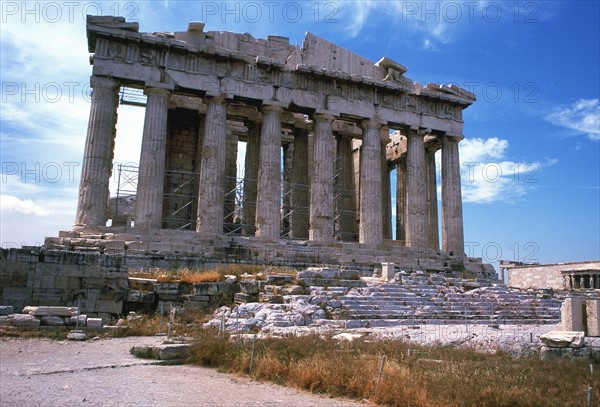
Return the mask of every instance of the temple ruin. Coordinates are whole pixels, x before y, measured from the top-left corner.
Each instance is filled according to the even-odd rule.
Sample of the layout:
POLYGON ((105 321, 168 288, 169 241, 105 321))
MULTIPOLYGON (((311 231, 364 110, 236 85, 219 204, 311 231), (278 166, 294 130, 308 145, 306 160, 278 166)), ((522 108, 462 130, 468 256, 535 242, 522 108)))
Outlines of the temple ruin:
POLYGON ((475 101, 475 95, 455 85, 418 84, 404 76, 407 68, 385 56, 376 63, 307 32, 302 46, 290 45, 287 38, 276 36, 256 40, 250 34, 204 31, 204 23, 191 22, 185 32, 163 33, 141 33, 137 24, 119 17, 87 17, 88 44, 93 68, 90 84, 93 89, 75 224, 71 231, 61 232, 58 238, 47 238, 44 246, 54 249, 97 249, 104 253, 116 253, 218 257, 238 253, 236 260, 314 264, 377 264, 390 261, 408 270, 494 272, 479 259, 465 258, 458 144, 463 137, 462 111, 475 101), (120 138, 115 129, 119 101, 124 102, 129 92, 145 94, 137 103, 146 108, 139 166, 129 175, 136 180, 134 194, 109 200, 109 180, 113 172, 113 151, 120 138), (434 153, 441 148, 441 234, 438 230, 438 209, 434 153), (390 171, 397 171, 395 236, 393 237, 390 171), (245 144, 245 165, 237 167, 238 145, 245 144), (135 205, 123 214, 114 207, 128 202, 135 205))

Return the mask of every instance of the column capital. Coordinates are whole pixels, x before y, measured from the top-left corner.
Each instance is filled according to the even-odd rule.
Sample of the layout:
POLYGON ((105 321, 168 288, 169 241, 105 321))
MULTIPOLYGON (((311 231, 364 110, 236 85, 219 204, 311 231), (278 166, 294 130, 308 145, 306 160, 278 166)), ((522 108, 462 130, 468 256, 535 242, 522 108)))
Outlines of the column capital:
POLYGON ((315 120, 317 120, 334 121, 337 117, 331 114, 327 113, 322 113, 317 111, 312 115, 312 119, 315 120))
POLYGON ((463 140, 464 139, 464 135, 460 134, 456 135, 448 134, 444 134, 446 135, 442 136, 442 140, 446 141, 455 142, 459 142, 463 140))
POLYGON ((380 122, 375 118, 372 119, 366 119, 362 120, 360 124, 363 129, 366 130, 370 129, 377 130, 378 130, 385 124, 380 122))
POLYGON ((208 105, 209 104, 214 104, 227 105, 228 103, 227 99, 225 95, 218 95, 214 96, 212 95, 208 95, 203 98, 204 103, 208 105))
POLYGON ((274 111, 281 112, 288 107, 288 104, 286 103, 275 101, 267 100, 263 100, 260 110, 263 112, 270 111, 274 111))
POLYGON ((112 78, 108 77, 104 77, 93 75, 90 78, 90 86, 93 88, 112 88, 117 89, 120 85, 117 81, 112 78))
POLYGON ((431 134, 432 130, 429 128, 424 128, 416 126, 408 126, 403 133, 405 133, 407 137, 412 136, 418 136, 423 138, 431 134))
POLYGON ((155 95, 170 96, 172 92, 172 90, 168 89, 169 88, 150 86, 146 86, 144 90, 144 94, 147 95, 155 95))

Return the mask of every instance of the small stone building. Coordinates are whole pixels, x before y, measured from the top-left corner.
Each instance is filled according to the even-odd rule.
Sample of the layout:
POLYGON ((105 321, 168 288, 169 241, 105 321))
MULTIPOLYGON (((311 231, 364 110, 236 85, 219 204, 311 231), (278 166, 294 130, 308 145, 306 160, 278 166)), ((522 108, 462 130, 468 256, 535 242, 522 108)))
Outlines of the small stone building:
POLYGON ((559 290, 573 290, 600 289, 600 261, 573 262, 542 265, 540 264, 526 264, 518 262, 500 261, 500 269, 508 271, 507 285, 510 287, 526 289, 538 289, 551 288, 559 290))

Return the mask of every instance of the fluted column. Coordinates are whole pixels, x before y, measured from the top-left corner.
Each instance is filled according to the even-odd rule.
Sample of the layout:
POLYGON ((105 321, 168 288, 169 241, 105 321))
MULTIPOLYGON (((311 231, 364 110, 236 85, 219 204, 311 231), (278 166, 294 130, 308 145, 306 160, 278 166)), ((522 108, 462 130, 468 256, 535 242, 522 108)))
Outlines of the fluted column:
POLYGON ((461 189, 460 168, 458 144, 459 139, 447 136, 442 138, 442 248, 458 256, 464 256, 464 238, 461 189))
POLYGON ((406 181, 407 177, 407 172, 406 157, 404 156, 398 160, 396 167, 396 240, 404 242, 406 241, 406 225, 407 203, 406 181))
POLYGON ((114 143, 119 84, 110 78, 92 76, 90 84, 93 89, 82 168, 79 190, 78 204, 74 227, 97 226, 105 226, 107 217, 107 207, 109 199, 109 188, 114 150, 114 143))
POLYGON ((218 234, 223 234, 224 205, 225 170, 226 150, 226 104, 222 97, 207 98, 207 110, 206 114, 199 182, 199 192, 196 230, 201 233, 218 234))
POLYGON ((280 221, 281 217, 280 210, 281 172, 281 114, 283 110, 280 106, 264 105, 262 109, 263 117, 261 130, 260 151, 257 192, 256 223, 256 236, 268 239, 278 239, 280 235, 280 221))
POLYGON ((334 141, 332 128, 332 124, 335 117, 327 114, 315 114, 313 117, 314 123, 313 170, 311 178, 310 201, 310 218, 309 240, 326 242, 333 239, 333 223, 334 207, 333 184, 333 172, 334 168, 333 153, 334 141))
POLYGON ((144 123, 136 201, 135 227, 146 229, 162 228, 163 209, 164 182, 166 159, 167 129, 168 101, 170 96, 170 90, 162 87, 146 87, 147 102, 144 123))
POLYGON ((383 242, 382 226, 381 177, 380 135, 379 130, 382 124, 369 120, 362 121, 363 131, 363 137, 360 156, 360 208, 359 243, 368 244, 379 244, 383 242))
POLYGON ((337 135, 336 154, 337 176, 334 181, 335 198, 335 229, 337 232, 337 239, 344 241, 356 241, 357 233, 356 194, 354 184, 354 178, 352 150, 352 139, 341 135, 337 135))
POLYGON ((255 229, 256 210, 257 190, 257 186, 259 162, 259 156, 260 128, 258 124, 253 122, 248 122, 246 125, 248 129, 245 160, 243 204, 243 214, 244 218, 243 223, 244 224, 243 231, 245 235, 255 235, 255 229))
POLYGON ((389 129, 387 126, 383 126, 380 130, 381 168, 382 202, 382 227, 383 239, 392 239, 391 195, 390 184, 390 173, 387 166, 387 151, 386 147, 390 140, 389 135, 389 129))
POLYGON ((305 130, 295 129, 294 134, 294 147, 292 163, 292 172, 291 203, 292 213, 290 219, 290 237, 295 238, 308 238, 309 234, 309 175, 308 134, 305 130))
POLYGON ((427 228, 427 201, 425 156, 424 141, 424 136, 411 129, 407 133, 407 209, 406 246, 417 248, 426 248, 428 243, 427 228))
POLYGON ((428 247, 434 249, 439 249, 438 213, 437 198, 437 191, 436 170, 435 157, 436 147, 426 149, 425 157, 426 163, 427 202, 428 222, 428 247))

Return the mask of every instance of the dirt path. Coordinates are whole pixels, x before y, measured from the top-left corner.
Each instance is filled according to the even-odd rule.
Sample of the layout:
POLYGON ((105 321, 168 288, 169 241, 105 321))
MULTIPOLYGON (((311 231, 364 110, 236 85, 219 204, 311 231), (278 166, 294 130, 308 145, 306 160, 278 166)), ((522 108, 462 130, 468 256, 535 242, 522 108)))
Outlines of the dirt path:
POLYGON ((55 341, 40 339, 12 339, 0 338, 0 406, 120 406, 174 406, 248 407, 313 406, 366 406, 352 401, 327 398, 280 386, 252 381, 246 378, 219 373, 210 369, 183 365, 171 366, 153 365, 151 361, 136 359, 128 352, 133 345, 160 343, 161 338, 145 337, 140 338, 105 339, 82 342, 55 341))

